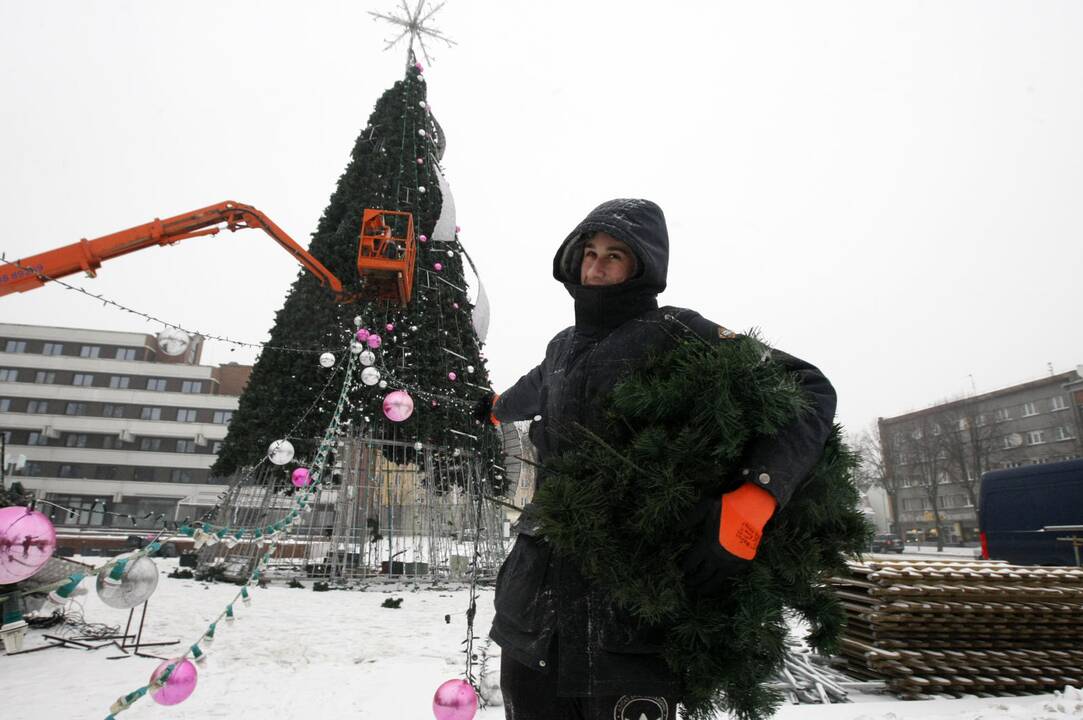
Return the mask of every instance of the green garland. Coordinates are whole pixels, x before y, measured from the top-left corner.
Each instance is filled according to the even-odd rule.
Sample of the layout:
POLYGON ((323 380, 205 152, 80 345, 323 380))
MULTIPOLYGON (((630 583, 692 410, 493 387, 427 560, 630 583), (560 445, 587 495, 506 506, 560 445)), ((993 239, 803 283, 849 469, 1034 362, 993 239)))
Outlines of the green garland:
POLYGON ((784 664, 786 631, 785 612, 790 608, 808 621, 810 646, 821 652, 834 652, 843 621, 841 606, 823 581, 829 575, 846 573, 846 556, 863 551, 871 530, 857 507, 859 496, 851 478, 856 456, 842 444, 836 425, 822 457, 806 482, 768 524, 757 556, 720 598, 702 599, 686 593, 679 562, 698 534, 689 522, 699 498, 718 495, 741 483, 734 479, 744 448, 757 436, 773 434, 809 408, 795 378, 776 361, 764 361, 764 346, 752 335, 714 344, 686 337, 669 353, 652 355, 644 366, 619 382, 604 405, 608 430, 600 436, 577 427, 575 447, 546 466, 546 480, 535 497, 544 535, 558 552, 574 558, 584 575, 641 623, 669 627, 664 657, 683 682, 686 716, 702 720, 724 709, 742 720, 768 717, 782 698, 763 684, 784 664))

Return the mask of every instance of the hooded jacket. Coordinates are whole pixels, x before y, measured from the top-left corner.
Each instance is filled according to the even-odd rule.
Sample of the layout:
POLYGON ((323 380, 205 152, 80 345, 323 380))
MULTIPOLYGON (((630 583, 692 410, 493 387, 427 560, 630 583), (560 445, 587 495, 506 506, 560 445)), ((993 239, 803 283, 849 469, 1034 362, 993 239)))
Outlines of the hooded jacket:
MULTIPOLYGON (((657 295, 666 288, 669 250, 668 234, 662 209, 648 200, 617 199, 600 204, 564 239, 553 260, 553 274, 574 299, 576 323, 549 341, 544 360, 498 398, 492 412, 499 421, 532 420, 530 436, 542 463, 576 440, 576 427, 601 430, 600 404, 619 379, 643 362, 649 354, 672 347, 681 330, 691 330, 709 341, 726 342, 737 335, 687 309, 657 306, 657 295), (633 277, 616 286, 582 286, 579 281, 584 239, 601 230, 629 246, 638 261, 633 277)), ((660 655, 666 628, 637 625, 584 580, 571 560, 557 556, 537 534, 537 523, 528 504, 517 524, 519 535, 497 578, 496 615, 490 634, 509 656, 544 673, 555 658, 560 695, 599 696, 632 693, 679 696, 679 682, 660 655)), ((760 439, 745 451, 741 473, 771 492, 782 507, 818 460, 832 426, 836 393, 817 368, 779 351, 769 351, 796 375, 814 410, 774 436, 760 439)), ((541 471, 538 486, 545 482, 541 471)))

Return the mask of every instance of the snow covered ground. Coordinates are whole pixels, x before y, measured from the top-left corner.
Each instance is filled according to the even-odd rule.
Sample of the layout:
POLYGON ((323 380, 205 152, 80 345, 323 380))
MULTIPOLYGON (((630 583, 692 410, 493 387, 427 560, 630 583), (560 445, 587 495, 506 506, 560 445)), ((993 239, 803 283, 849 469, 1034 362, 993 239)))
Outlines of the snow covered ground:
MULTIPOLYGON (((445 680, 460 676, 464 668, 465 614, 469 597, 466 588, 370 587, 364 591, 313 592, 308 581, 304 590, 277 585, 252 589, 252 605, 235 604, 237 621, 220 623, 206 661, 200 665, 198 687, 184 703, 165 708, 144 697, 118 720, 165 719, 370 718, 424 720, 432 718, 431 701, 436 687, 445 680), (403 599, 399 610, 380 607, 388 597, 403 599)), ((114 699, 144 684, 159 661, 140 657, 123 657, 112 647, 92 651, 58 648, 17 656, 0 655, 0 688, 3 720, 105 718, 114 699)), ((1022 698, 943 700, 904 703, 886 696, 856 695, 854 704, 785 706, 776 717, 780 720, 1056 720, 1083 718, 1083 692, 1069 688, 1065 693, 1022 698)), ((167 578, 177 561, 157 560, 163 575, 149 605, 144 640, 180 640, 176 652, 194 642, 237 592, 236 586, 167 578)), ((104 606, 90 585, 90 592, 78 599, 87 622, 124 626, 129 613, 104 606)), ((492 589, 481 589, 476 624, 481 648, 492 617, 492 589)), ((498 685, 499 659, 491 658, 482 683, 498 685)), ((494 706, 478 711, 478 720, 503 720, 503 708, 494 706)), ((33 631, 26 637, 26 649, 44 644, 42 631, 33 631)), ((171 648, 152 648, 166 655, 171 648)))

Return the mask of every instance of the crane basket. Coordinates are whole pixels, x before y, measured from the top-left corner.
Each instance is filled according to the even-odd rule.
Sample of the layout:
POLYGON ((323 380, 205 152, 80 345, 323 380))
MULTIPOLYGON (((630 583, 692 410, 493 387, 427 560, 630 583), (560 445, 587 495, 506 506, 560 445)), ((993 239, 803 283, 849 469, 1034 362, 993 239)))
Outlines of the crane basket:
POLYGON ((357 262, 358 272, 363 284, 360 297, 367 300, 393 300, 405 307, 411 299, 416 255, 416 247, 412 214, 407 212, 365 208, 363 212, 357 262))

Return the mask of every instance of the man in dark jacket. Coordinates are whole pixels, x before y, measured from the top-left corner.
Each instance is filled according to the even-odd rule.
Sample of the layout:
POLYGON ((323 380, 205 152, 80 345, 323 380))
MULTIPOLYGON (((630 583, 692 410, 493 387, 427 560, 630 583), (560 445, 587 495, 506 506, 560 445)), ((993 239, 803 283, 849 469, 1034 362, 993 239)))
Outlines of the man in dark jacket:
MULTIPOLYGON (((668 235, 662 210, 651 201, 619 198, 599 205, 569 234, 554 257, 553 273, 574 299, 575 323, 550 341, 543 361, 481 410, 497 421, 533 420, 529 433, 542 464, 575 439, 574 427, 601 430, 601 402, 620 378, 643 362, 650 353, 670 348, 680 331, 690 331, 713 342, 731 341, 737 335, 690 310, 658 306, 656 296, 665 289, 668 264, 668 235)), ((540 536, 529 504, 517 524, 519 536, 498 577, 495 602, 496 616, 489 635, 502 647, 501 683, 508 720, 632 720, 674 719, 681 690, 678 680, 661 656, 665 627, 640 627, 583 578, 570 558, 559 557, 540 536)), ((758 438, 744 453, 737 490, 701 502, 703 539, 683 561, 690 590, 710 595, 755 555, 762 529, 777 507, 787 502, 819 458, 831 429, 836 402, 833 387, 815 367, 781 352, 767 350, 797 376, 813 408, 774 436, 758 438)))

